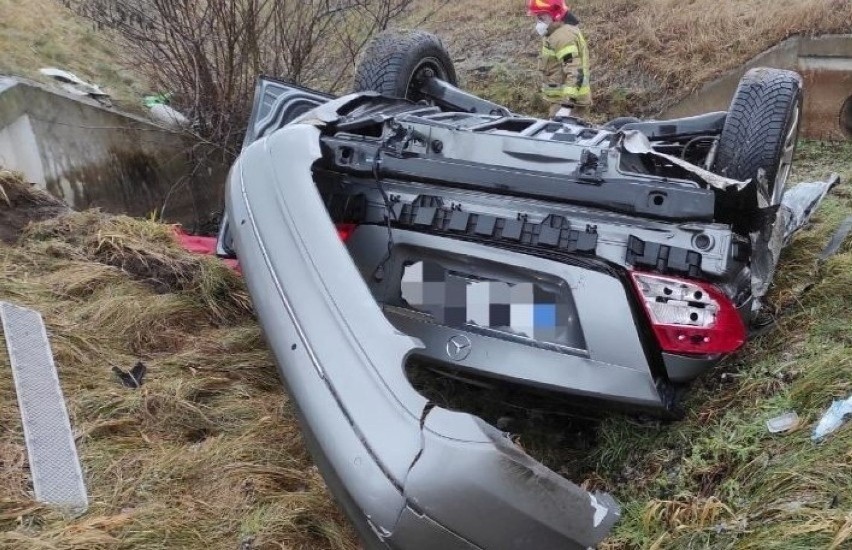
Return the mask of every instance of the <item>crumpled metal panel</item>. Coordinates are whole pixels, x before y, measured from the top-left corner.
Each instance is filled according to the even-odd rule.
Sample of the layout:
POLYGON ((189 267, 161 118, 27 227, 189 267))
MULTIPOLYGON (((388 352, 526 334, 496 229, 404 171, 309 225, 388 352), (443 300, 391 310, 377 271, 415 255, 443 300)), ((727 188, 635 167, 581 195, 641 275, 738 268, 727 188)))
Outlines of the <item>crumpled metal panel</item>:
POLYGON ((711 187, 722 190, 730 188, 740 190, 749 184, 750 180, 742 181, 724 177, 699 167, 678 157, 658 152, 652 146, 647 136, 639 130, 622 130, 623 137, 620 144, 624 151, 634 154, 645 154, 655 156, 672 163, 697 176, 711 187))
POLYGON ((827 181, 801 183, 786 190, 783 195, 774 222, 766 225, 759 231, 752 234, 752 292, 756 298, 761 298, 766 294, 772 281, 782 251, 791 241, 794 235, 806 225, 827 194, 840 180, 838 174, 833 174, 827 181))
POLYGON ((814 213, 830 190, 840 183, 838 174, 834 174, 826 181, 802 183, 786 190, 781 200, 781 208, 786 211, 783 235, 782 246, 787 246, 791 241, 794 235, 807 224, 814 213))

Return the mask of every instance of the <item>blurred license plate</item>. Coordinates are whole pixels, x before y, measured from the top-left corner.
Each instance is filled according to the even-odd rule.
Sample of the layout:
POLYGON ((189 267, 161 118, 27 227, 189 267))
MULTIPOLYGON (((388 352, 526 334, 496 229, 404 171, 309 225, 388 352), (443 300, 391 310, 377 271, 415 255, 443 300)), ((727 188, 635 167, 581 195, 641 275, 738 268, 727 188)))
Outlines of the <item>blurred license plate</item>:
POLYGON ((436 323, 457 328, 486 329, 503 334, 561 346, 578 347, 579 329, 572 300, 567 289, 549 289, 535 282, 506 282, 450 270, 435 262, 423 261, 408 266, 404 269, 401 286, 402 296, 409 306, 432 317, 436 323))

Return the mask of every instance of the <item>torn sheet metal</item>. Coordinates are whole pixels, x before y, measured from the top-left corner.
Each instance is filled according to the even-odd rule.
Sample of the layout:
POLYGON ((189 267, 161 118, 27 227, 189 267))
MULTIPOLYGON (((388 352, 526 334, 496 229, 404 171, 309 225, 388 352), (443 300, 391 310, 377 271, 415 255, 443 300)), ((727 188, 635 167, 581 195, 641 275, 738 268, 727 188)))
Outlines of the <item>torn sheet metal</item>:
POLYGON ((730 188, 741 190, 749 184, 751 180, 742 181, 724 177, 713 173, 678 157, 662 153, 654 150, 648 137, 639 130, 625 130, 621 132, 623 136, 620 144, 621 148, 628 153, 652 155, 665 160, 680 167, 697 176, 710 186, 722 190, 730 188))
POLYGON ((783 208, 778 208, 775 220, 772 224, 766 224, 758 231, 751 233, 750 238, 752 245, 751 271, 752 275, 752 292, 755 298, 762 298, 767 293, 784 245, 784 229, 787 225, 787 221, 790 216, 790 210, 783 208))
POLYGON ((755 297, 759 298, 765 295, 773 278, 782 251, 791 241, 793 236, 807 224, 827 194, 840 181, 838 174, 833 174, 827 181, 802 183, 788 189, 784 193, 774 223, 765 225, 760 231, 751 234, 753 254, 752 259, 752 290, 755 297))

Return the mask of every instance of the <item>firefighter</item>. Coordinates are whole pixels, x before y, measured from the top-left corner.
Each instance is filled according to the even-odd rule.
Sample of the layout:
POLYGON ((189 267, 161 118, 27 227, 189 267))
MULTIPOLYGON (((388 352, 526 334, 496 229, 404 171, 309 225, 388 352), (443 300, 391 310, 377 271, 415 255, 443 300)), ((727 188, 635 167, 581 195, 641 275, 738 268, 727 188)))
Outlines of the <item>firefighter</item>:
POLYGON ((589 80, 589 58, 587 45, 585 39, 577 25, 579 23, 563 0, 528 0, 528 15, 536 17, 536 32, 544 38, 539 63, 543 78, 541 91, 544 99, 551 105, 549 115, 552 119, 570 115, 582 118, 588 115, 592 104, 589 80))

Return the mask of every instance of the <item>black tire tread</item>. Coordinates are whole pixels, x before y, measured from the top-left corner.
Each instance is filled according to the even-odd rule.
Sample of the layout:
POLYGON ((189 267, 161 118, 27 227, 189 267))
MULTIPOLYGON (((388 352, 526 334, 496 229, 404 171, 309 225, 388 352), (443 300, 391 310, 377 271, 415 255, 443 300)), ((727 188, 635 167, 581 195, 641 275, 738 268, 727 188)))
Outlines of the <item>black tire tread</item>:
MULTIPOLYGON (((721 135, 712 171, 727 177, 740 180, 752 179, 756 181, 759 171, 764 170, 767 181, 774 182, 784 142, 795 106, 802 100, 802 79, 797 73, 780 69, 756 68, 747 72, 741 80, 732 102, 721 135)), ((756 206, 756 184, 749 186, 752 192, 735 201, 727 200, 725 206, 737 209, 750 209, 756 206)))
POLYGON ((373 91, 394 97, 404 97, 410 73, 419 61, 425 57, 433 57, 439 60, 443 66, 450 84, 457 85, 457 76, 451 59, 440 39, 431 33, 417 30, 389 30, 381 33, 374 38, 366 49, 355 73, 353 88, 355 92, 373 91))

